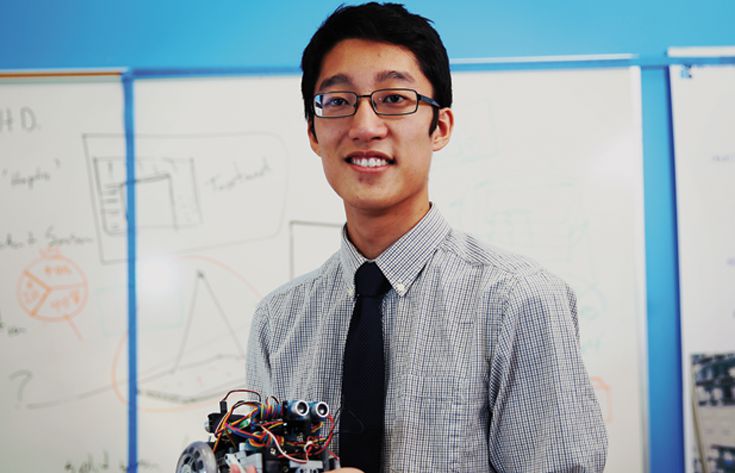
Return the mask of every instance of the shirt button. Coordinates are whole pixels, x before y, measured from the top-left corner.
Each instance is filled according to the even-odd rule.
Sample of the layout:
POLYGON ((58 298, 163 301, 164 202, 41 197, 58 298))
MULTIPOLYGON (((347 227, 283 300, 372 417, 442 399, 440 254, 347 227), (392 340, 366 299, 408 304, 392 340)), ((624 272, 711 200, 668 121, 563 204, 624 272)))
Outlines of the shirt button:
POLYGON ((400 282, 397 282, 395 287, 396 291, 399 295, 403 295, 406 291, 406 285, 400 282))
POLYGON ((349 287, 347 290, 347 292, 348 296, 353 297, 355 293, 355 291, 354 287, 349 287))

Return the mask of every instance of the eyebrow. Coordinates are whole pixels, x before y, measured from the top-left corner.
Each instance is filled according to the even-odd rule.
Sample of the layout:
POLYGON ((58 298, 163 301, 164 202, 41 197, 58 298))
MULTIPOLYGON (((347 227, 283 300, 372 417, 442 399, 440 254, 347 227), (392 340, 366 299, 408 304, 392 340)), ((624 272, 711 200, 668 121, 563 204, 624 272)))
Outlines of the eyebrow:
POLYGON ((317 90, 322 90, 326 88, 331 87, 335 85, 346 84, 350 84, 353 82, 346 75, 342 74, 337 74, 324 79, 317 88, 317 90))
POLYGON ((385 81, 391 79, 395 79, 407 82, 414 83, 415 81, 412 75, 407 72, 403 71, 389 70, 391 71, 384 71, 376 74, 376 81, 379 82, 385 81))
MULTIPOLYGON (((375 82, 381 82, 386 81, 391 79, 398 80, 410 83, 414 83, 416 82, 413 76, 407 72, 404 71, 388 70, 380 72, 375 75, 375 82)), ((320 82, 317 90, 322 90, 337 85, 352 85, 353 83, 350 77, 344 74, 336 74, 326 78, 320 82)))

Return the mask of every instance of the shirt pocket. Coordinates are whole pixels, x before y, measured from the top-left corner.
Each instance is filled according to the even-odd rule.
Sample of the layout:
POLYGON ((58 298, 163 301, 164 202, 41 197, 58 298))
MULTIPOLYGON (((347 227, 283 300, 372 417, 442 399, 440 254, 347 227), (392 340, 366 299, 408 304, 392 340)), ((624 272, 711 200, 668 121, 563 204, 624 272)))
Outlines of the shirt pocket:
POLYGON ((422 376, 414 374, 405 374, 401 382, 401 391, 396 394, 395 414, 393 421, 388 423, 388 473, 407 473, 436 471, 451 472, 467 471, 463 466, 462 453, 460 449, 460 443, 467 434, 462 432, 465 395, 461 383, 456 377, 444 376, 422 376))

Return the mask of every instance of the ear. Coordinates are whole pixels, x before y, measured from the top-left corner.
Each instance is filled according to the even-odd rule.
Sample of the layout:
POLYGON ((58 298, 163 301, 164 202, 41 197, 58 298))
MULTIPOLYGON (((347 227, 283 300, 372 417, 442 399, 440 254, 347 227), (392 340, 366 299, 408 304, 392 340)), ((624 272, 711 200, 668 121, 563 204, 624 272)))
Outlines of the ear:
POLYGON ((315 154, 320 155, 319 150, 319 144, 315 132, 314 123, 314 119, 313 117, 307 120, 307 134, 309 138, 310 145, 315 154))
POLYGON ((432 135, 432 151, 438 151, 445 147, 449 142, 452 134, 454 123, 453 111, 449 108, 443 108, 438 111, 438 118, 437 125, 432 135))

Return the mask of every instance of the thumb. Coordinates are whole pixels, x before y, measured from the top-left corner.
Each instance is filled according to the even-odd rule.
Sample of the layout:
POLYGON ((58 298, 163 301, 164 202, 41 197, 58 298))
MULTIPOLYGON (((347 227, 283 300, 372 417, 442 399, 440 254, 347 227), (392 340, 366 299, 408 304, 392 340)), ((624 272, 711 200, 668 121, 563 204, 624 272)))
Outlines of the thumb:
MULTIPOLYGON (((242 469, 239 465, 231 464, 229 468, 229 473, 243 473, 242 469)), ((247 466, 244 473, 257 473, 256 467, 252 466, 247 466)))

